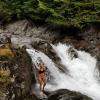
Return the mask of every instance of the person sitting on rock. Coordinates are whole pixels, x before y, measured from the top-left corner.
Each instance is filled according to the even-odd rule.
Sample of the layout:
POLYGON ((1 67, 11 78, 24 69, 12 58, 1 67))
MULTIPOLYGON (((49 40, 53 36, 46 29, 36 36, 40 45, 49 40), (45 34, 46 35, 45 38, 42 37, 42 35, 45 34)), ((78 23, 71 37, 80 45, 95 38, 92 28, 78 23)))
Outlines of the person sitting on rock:
POLYGON ((46 69, 43 63, 41 63, 37 66, 39 67, 38 72, 38 81, 40 85, 40 90, 42 94, 43 92, 47 81, 46 78, 46 69))

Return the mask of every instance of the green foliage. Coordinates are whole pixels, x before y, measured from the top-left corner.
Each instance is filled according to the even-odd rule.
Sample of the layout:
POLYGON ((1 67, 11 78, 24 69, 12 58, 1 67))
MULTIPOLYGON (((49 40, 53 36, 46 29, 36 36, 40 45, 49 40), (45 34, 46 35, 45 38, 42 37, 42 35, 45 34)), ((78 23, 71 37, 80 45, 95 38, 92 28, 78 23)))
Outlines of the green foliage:
POLYGON ((4 21, 8 22, 12 20, 24 18, 29 18, 33 20, 39 21, 41 20, 55 27, 63 27, 67 28, 72 26, 78 28, 82 28, 92 23, 100 22, 100 0, 0 0, 0 19, 2 19, 4 21))

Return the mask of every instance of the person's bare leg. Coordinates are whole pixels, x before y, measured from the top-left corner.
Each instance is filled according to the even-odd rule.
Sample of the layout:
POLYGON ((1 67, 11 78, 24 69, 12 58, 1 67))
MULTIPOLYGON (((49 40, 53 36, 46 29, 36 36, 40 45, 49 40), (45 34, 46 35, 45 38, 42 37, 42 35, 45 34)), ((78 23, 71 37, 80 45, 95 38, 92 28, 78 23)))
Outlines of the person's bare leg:
POLYGON ((42 91, 42 83, 40 81, 40 91, 42 91))
POLYGON ((46 83, 45 81, 43 84, 43 92, 46 84, 46 83))
POLYGON ((41 80, 40 92, 41 95, 43 95, 43 82, 41 80))
POLYGON ((40 77, 39 77, 38 81, 40 86, 40 91, 42 91, 42 81, 40 77))
POLYGON ((46 84, 46 80, 44 76, 43 81, 43 92, 46 84))

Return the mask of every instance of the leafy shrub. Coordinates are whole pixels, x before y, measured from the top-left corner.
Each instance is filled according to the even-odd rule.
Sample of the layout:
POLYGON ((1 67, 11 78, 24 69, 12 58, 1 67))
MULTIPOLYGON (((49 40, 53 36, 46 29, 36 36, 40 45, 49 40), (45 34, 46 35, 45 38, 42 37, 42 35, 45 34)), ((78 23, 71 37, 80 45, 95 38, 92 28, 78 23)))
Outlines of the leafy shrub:
POLYGON ((67 28, 72 26, 80 29, 86 26, 87 25, 98 22, 100 22, 100 0, 0 0, 0 19, 6 22, 9 22, 13 20, 25 18, 30 18, 30 19, 39 21, 42 20, 42 21, 47 23, 55 27, 63 27, 67 28))

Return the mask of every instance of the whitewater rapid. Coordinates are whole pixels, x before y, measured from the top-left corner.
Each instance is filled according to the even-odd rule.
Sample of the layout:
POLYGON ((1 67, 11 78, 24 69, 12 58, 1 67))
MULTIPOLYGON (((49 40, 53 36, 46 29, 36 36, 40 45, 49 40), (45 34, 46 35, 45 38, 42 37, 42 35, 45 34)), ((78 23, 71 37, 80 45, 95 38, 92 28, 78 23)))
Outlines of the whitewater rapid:
POLYGON ((38 58, 42 58, 41 59, 44 63, 48 69, 50 73, 50 75, 54 78, 49 79, 49 80, 45 88, 45 90, 51 91, 59 89, 67 89, 75 91, 77 91, 90 97, 94 99, 95 100, 100 100, 100 83, 98 81, 96 76, 98 76, 98 70, 96 68, 96 62, 97 62, 95 58, 90 55, 90 54, 83 51, 80 51, 76 50, 76 51, 78 54, 78 58, 73 58, 72 60, 68 51, 70 47, 64 44, 59 43, 57 46, 52 45, 52 46, 56 53, 62 61, 59 63, 63 64, 66 68, 66 73, 61 72, 57 66, 55 66, 54 62, 46 55, 43 53, 34 49, 27 49, 27 51, 31 57, 33 62, 36 66, 38 68, 37 64, 38 62, 38 58), (68 74, 66 74, 68 69, 68 74))

